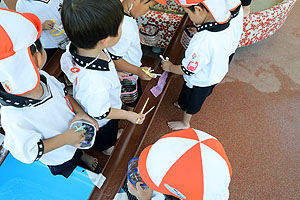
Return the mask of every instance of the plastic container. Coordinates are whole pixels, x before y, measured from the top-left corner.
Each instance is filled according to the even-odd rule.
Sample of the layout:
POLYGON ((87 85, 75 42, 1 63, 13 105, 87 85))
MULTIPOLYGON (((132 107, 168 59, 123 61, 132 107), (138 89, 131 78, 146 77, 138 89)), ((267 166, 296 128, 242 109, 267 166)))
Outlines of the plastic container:
POLYGON ((184 30, 181 38, 181 43, 184 48, 187 49, 188 46, 190 41, 194 35, 194 33, 195 35, 197 31, 195 26, 193 25, 187 25, 184 30))
MULTIPOLYGON (((54 26, 54 27, 50 33, 53 38, 54 36, 54 38, 56 41, 59 48, 65 50, 67 45, 68 45, 70 41, 65 32, 62 24, 60 25, 55 24, 54 26)), ((53 22, 55 23, 55 21, 53 22)))
POLYGON ((158 26, 154 24, 148 23, 144 25, 143 24, 141 29, 140 27, 140 31, 142 43, 147 44, 150 46, 156 46, 158 43, 161 37, 160 36, 158 33, 159 33, 159 26, 158 26))
POLYGON ((139 158, 137 157, 132 159, 131 159, 128 164, 127 178, 135 187, 137 182, 141 182, 142 183, 141 186, 143 189, 148 189, 149 187, 145 184, 140 175, 138 171, 138 160, 139 158))
POLYGON ((88 149, 92 147, 94 143, 96 135, 96 127, 92 124, 86 121, 82 120, 79 121, 74 122, 70 125, 70 129, 76 128, 79 132, 81 130, 79 129, 84 129, 85 133, 84 131, 85 140, 81 142, 81 146, 77 148, 82 149, 88 149))
POLYGON ((121 99, 123 103, 131 103, 135 101, 138 97, 137 82, 136 78, 129 76, 127 77, 123 77, 123 81, 121 81, 121 99))

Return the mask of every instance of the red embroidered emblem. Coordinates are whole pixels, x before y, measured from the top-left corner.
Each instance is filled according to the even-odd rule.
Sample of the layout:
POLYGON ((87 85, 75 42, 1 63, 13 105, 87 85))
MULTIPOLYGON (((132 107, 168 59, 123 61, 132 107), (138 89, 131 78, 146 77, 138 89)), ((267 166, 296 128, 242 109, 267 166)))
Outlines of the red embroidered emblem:
POLYGON ((198 66, 198 62, 196 61, 197 62, 191 61, 190 61, 187 67, 188 70, 191 71, 195 71, 196 70, 198 66))
POLYGON ((12 89, 12 87, 9 81, 5 81, 3 85, 4 85, 5 90, 7 93, 11 93, 12 89))

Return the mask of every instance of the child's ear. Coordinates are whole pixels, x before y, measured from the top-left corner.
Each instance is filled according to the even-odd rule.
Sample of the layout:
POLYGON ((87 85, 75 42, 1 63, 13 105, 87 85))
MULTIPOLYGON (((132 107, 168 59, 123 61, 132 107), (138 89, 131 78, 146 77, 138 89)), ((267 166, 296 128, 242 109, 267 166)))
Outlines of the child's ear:
POLYGON ((41 69, 43 66, 43 60, 41 52, 37 51, 39 52, 34 52, 36 53, 32 56, 35 63, 37 67, 37 68, 41 69))
POLYGON ((194 6, 195 13, 198 14, 202 15, 204 13, 205 9, 203 7, 196 5, 198 6, 194 6))
POLYGON ((108 47, 111 37, 106 37, 108 38, 105 38, 99 41, 98 44, 99 42, 101 46, 105 48, 108 47))

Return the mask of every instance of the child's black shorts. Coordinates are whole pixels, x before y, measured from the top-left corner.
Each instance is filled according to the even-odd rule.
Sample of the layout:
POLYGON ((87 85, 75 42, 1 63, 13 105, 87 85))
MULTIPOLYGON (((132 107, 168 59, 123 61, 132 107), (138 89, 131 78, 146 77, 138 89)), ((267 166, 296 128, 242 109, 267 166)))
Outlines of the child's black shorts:
POLYGON ((140 78, 139 77, 137 81, 137 85, 138 89, 137 87, 138 95, 137 99, 133 102, 131 103, 124 103, 125 105, 131 107, 135 108, 139 100, 142 95, 142 91, 140 78))
POLYGON ((80 161, 81 156, 83 155, 82 150, 78 149, 77 149, 72 159, 60 165, 52 166, 48 165, 48 166, 50 170, 53 175, 62 175, 66 178, 68 178, 79 163, 80 161))
POLYGON ((178 103, 181 109, 187 113, 188 114, 195 114, 200 111, 201 108, 205 100, 212 92, 214 88, 217 84, 211 86, 205 87, 192 86, 194 87, 192 88, 190 88, 186 86, 186 82, 184 82, 181 92, 179 96, 178 103))
POLYGON ((94 145, 90 148, 97 151, 103 151, 109 148, 115 144, 117 138, 118 130, 118 124, 119 120, 115 119, 111 119, 107 124, 100 128, 99 129, 96 134, 94 145))

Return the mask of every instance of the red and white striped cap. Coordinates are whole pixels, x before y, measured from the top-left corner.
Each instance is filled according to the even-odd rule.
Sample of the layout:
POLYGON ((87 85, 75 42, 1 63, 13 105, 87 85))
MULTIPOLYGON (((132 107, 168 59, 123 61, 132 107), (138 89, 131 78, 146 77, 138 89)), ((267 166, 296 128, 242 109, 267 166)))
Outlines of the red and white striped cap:
POLYGON ((175 0, 175 2, 184 7, 188 7, 194 5, 198 5, 196 4, 202 3, 212 15, 216 22, 220 24, 222 24, 228 22, 231 16, 231 15, 230 11, 234 10, 236 8, 241 5, 241 4, 240 0, 175 0))
POLYGON ((0 9, 0 36, 1 40, 0 51, 0 81, 6 92, 17 95, 22 95, 26 93, 35 89, 39 85, 40 77, 37 68, 33 60, 32 56, 30 52, 30 47, 40 36, 42 30, 42 26, 40 21, 38 17, 33 14, 29 13, 24 13, 22 14, 11 10, 5 9, 0 9))
POLYGON ((152 189, 158 192, 175 196, 181 199, 193 200, 210 199, 228 199, 229 195, 228 189, 232 172, 230 163, 220 142, 215 138, 208 134, 201 131, 190 128, 185 130, 177 131, 166 135, 162 137, 156 142, 143 150, 139 158, 138 168, 144 182, 152 189))

